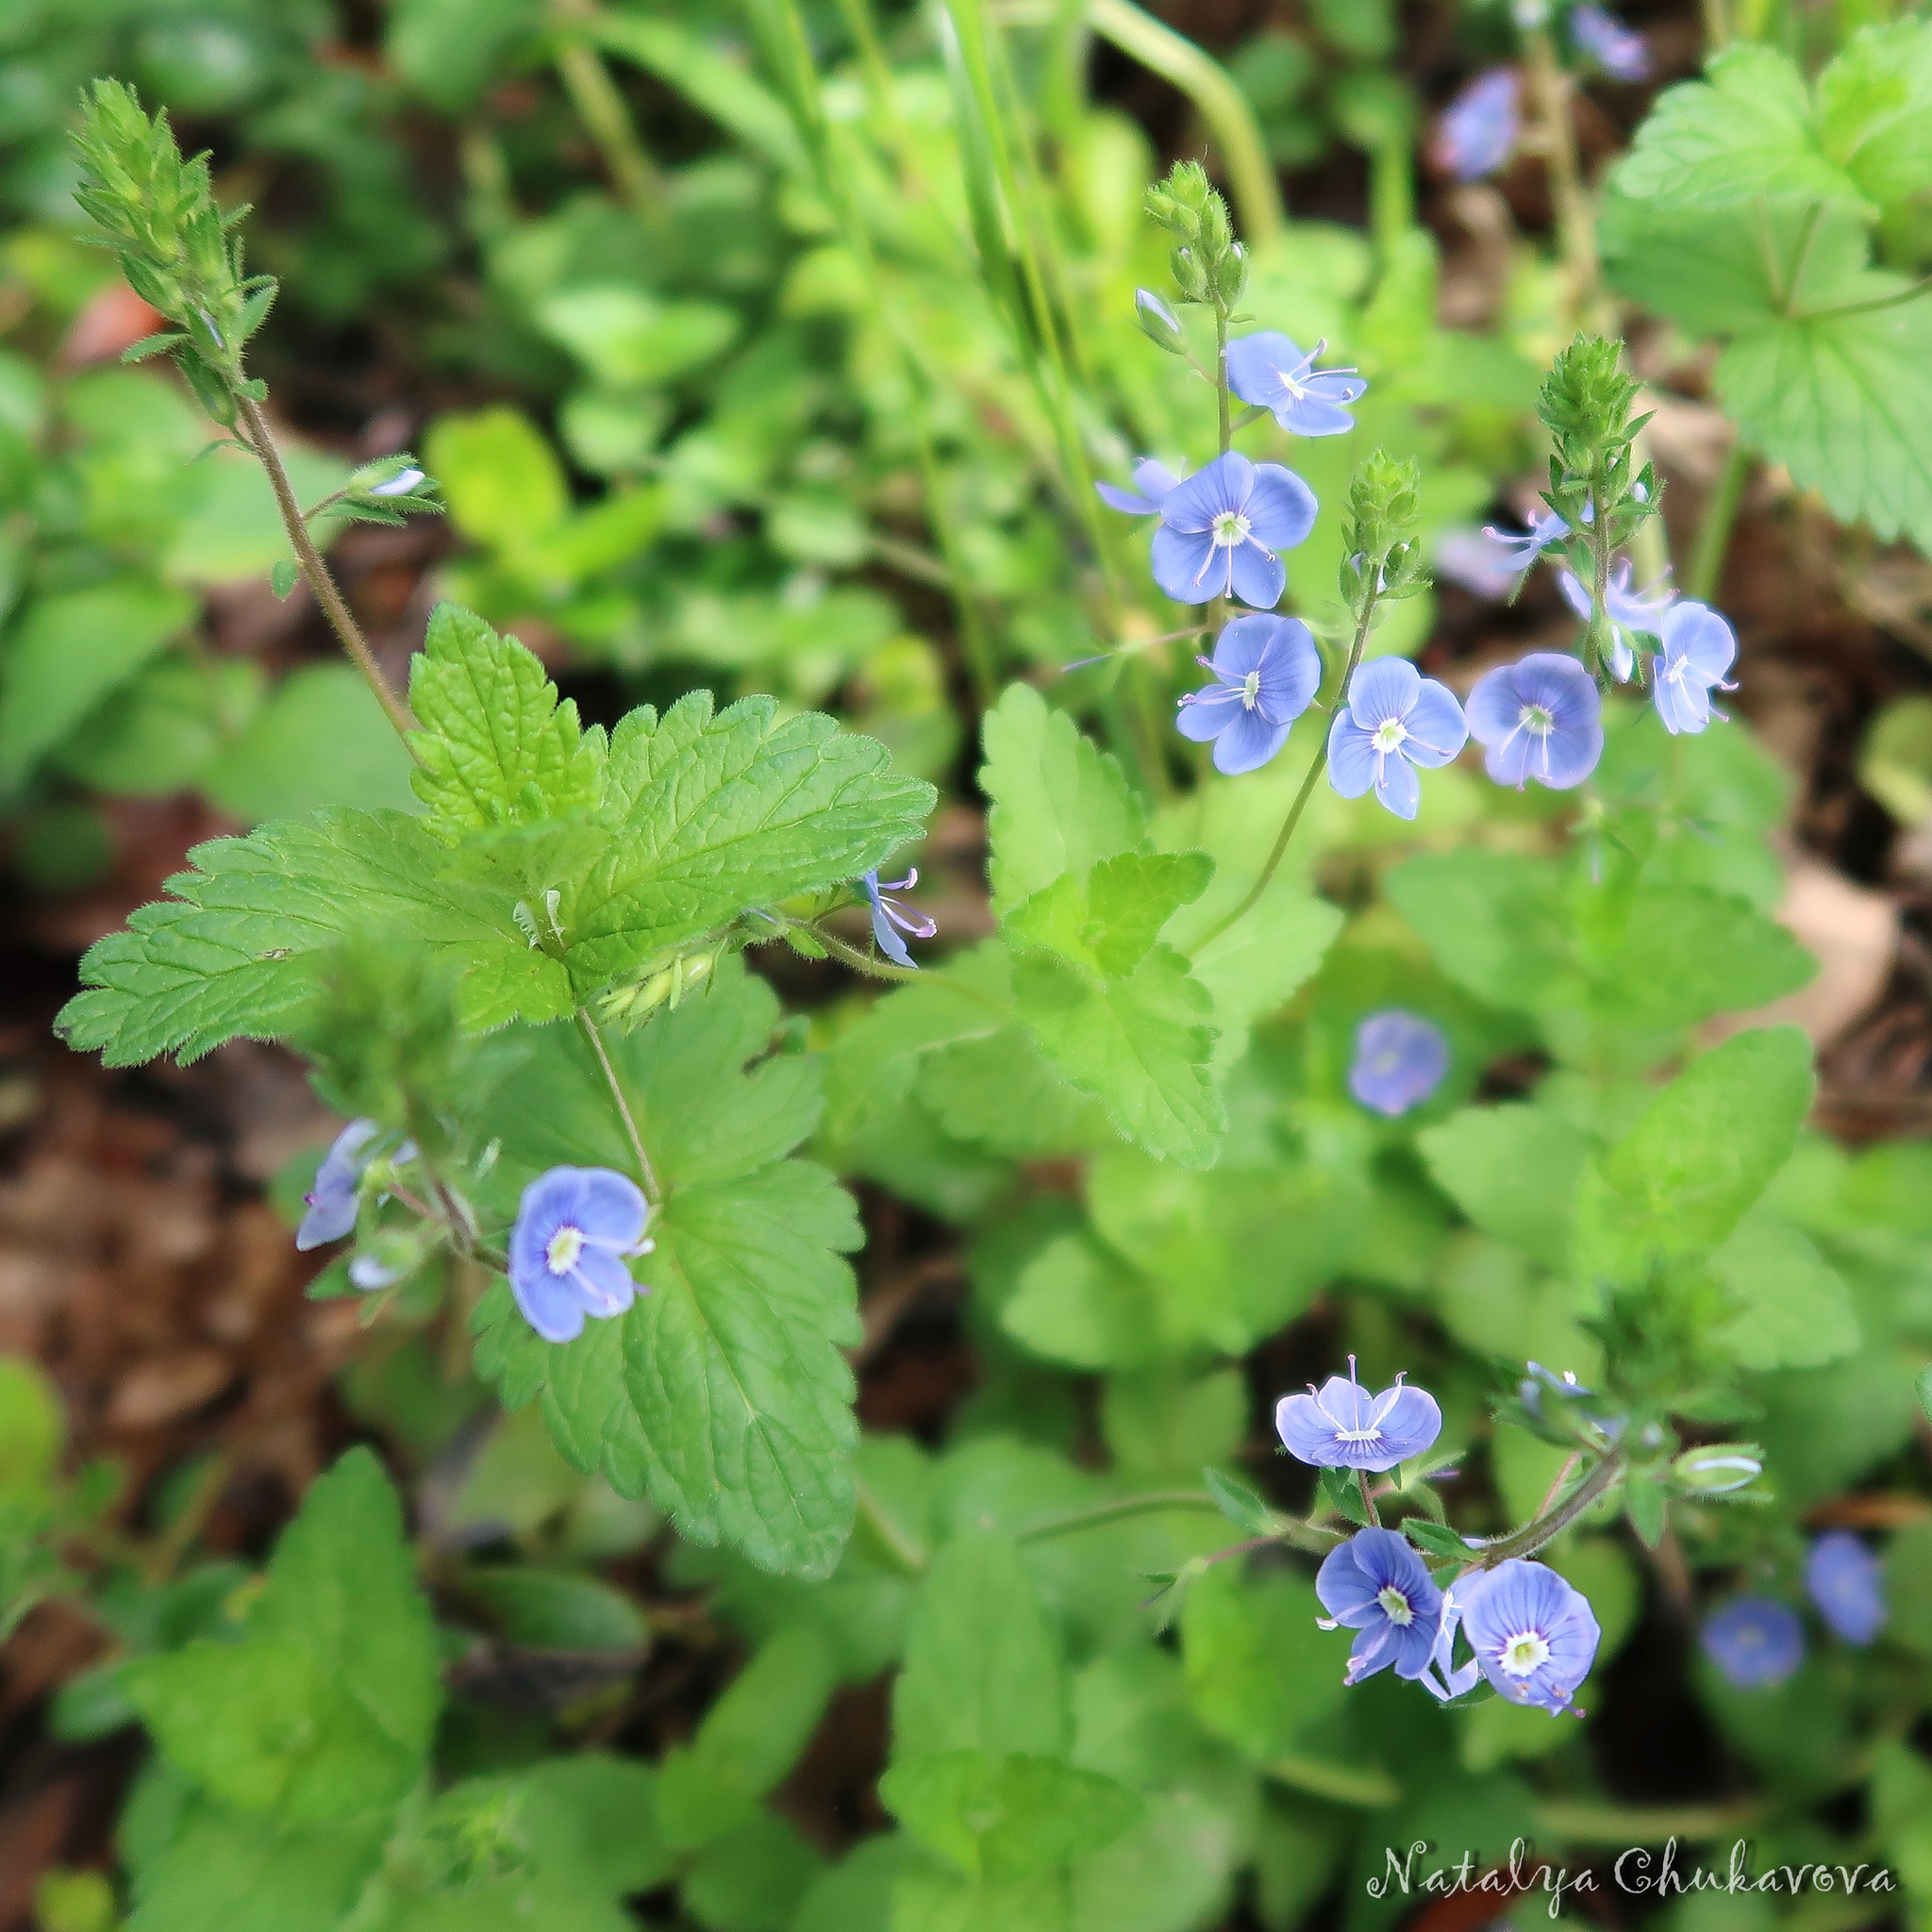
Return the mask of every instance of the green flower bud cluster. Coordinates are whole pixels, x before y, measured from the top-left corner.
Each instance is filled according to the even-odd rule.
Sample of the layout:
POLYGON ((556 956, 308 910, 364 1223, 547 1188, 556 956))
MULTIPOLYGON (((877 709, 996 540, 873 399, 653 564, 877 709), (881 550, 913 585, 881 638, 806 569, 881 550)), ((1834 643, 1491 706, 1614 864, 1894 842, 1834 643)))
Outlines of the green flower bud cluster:
POLYGON ((1579 336, 1556 358, 1540 395, 1537 412, 1553 436, 1548 500, 1580 542, 1588 537, 1603 544, 1607 555, 1622 547, 1647 518, 1657 513, 1660 486, 1652 466, 1635 469, 1632 442, 1649 418, 1630 416, 1641 387, 1622 366, 1620 345, 1607 339, 1579 336))
POLYGON ((1344 555, 1340 573, 1341 598, 1358 618, 1367 601, 1384 602, 1420 594, 1428 585, 1419 538, 1421 472, 1415 459, 1397 459, 1378 448, 1360 463, 1351 483, 1343 534, 1344 555))
POLYGON ((75 140, 83 176, 75 196, 101 231, 96 239, 114 251, 129 286, 167 320, 171 328, 132 346, 125 360, 168 353, 178 362, 205 409, 225 425, 235 422, 237 393, 261 398, 242 375, 242 349, 265 320, 276 290, 272 276, 244 276, 241 241, 229 232, 248 211, 245 205, 224 214, 215 204, 207 155, 184 160, 164 111, 150 120, 131 87, 112 80, 96 80, 82 101, 82 125, 75 140))
POLYGON ((1228 207, 1197 161, 1175 162, 1167 179, 1148 189, 1145 205, 1148 216, 1177 239, 1170 257, 1171 269, 1181 302, 1214 306, 1224 312, 1236 306, 1245 286, 1247 268, 1245 253, 1235 238, 1228 207))
POLYGON ((661 1006, 676 1007, 684 996, 709 975, 716 964, 716 955, 705 953, 679 958, 638 981, 608 991, 599 997, 599 1019, 628 1032, 641 1024, 661 1006))

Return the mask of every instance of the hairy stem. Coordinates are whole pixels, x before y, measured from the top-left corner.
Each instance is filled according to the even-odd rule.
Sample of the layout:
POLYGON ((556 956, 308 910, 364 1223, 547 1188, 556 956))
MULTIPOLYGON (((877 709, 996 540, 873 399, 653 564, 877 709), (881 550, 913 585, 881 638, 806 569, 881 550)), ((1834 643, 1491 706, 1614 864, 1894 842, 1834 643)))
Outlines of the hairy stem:
POLYGON ((1225 304, 1217 297, 1215 307, 1216 333, 1216 356, 1215 383, 1217 395, 1219 453, 1225 456, 1231 448, 1232 416, 1227 367, 1229 316, 1225 304))
POLYGON ((283 524, 305 578, 344 648, 407 747, 417 724, 405 700, 390 684, 313 541, 258 404, 248 395, 237 393, 237 408, 245 425, 248 444, 266 471, 283 524))
POLYGON ((1381 1521, 1371 1488, 1366 1471, 1357 1470, 1358 1491, 1370 1525, 1380 1526, 1381 1521))
POLYGON ((632 1150, 646 1196, 654 1207, 663 1199, 635 1117, 601 1032, 588 1009, 580 1006, 576 1008, 575 1018, 599 1066, 632 1150))
POLYGON ((1512 1557, 1526 1557, 1544 1547, 1590 1508, 1610 1489, 1623 1472, 1623 1452, 1613 1447, 1569 1495, 1511 1534, 1488 1543, 1473 1568, 1490 1569, 1512 1557))

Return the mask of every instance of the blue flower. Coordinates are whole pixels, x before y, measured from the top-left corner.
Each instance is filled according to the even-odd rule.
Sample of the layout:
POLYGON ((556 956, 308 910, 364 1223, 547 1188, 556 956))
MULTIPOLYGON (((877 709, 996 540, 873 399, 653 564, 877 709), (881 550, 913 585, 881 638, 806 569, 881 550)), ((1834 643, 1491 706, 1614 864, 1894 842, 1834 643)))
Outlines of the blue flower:
POLYGON ((1340 795, 1355 799, 1374 788, 1379 803, 1397 816, 1413 820, 1420 806, 1420 786, 1415 767, 1436 768, 1450 762, 1467 742, 1468 727, 1455 697, 1441 682, 1423 678, 1408 659, 1387 657, 1360 666, 1354 675, 1343 706, 1338 709, 1329 732, 1328 750, 1331 786, 1340 795))
POLYGON ((1724 721, 1725 714, 1714 710, 1709 694, 1712 688, 1728 691, 1737 688, 1724 678, 1736 658, 1737 639, 1730 625, 1717 611, 1699 602, 1685 599, 1664 612, 1657 628, 1664 653, 1652 658, 1653 699, 1660 720, 1671 734, 1703 732, 1713 716, 1724 721))
POLYGON ((1510 1558, 1455 1583, 1448 1595, 1440 1654, 1446 1664, 1450 1641, 1457 1624, 1472 1650, 1471 1662, 1446 1677, 1452 1695, 1472 1687, 1478 1671, 1507 1702, 1548 1709, 1553 1715, 1571 1708, 1573 1697, 1594 1663, 1601 1630, 1586 1598, 1557 1572, 1533 1560, 1510 1558))
POLYGON ((1194 741, 1214 741, 1214 766, 1225 774, 1240 774, 1265 765, 1281 750, 1294 719, 1306 710, 1319 687, 1322 675, 1321 659, 1308 627, 1298 620, 1254 613, 1234 619, 1222 630, 1212 657, 1196 659, 1214 674, 1214 683, 1181 698, 1176 728, 1194 741))
POLYGON ((886 894, 910 889, 918 884, 918 871, 914 867, 902 881, 880 883, 875 868, 862 876, 860 883, 870 903, 872 925, 875 942, 888 958, 904 967, 916 967, 899 933, 903 932, 924 941, 936 936, 936 921, 913 911, 886 894))
POLYGON ((1860 1646, 1872 1643, 1890 1618, 1884 1595, 1884 1564, 1860 1540, 1847 1531, 1836 1530, 1815 1539, 1807 1554, 1804 1575, 1810 1599, 1832 1630, 1843 1641, 1860 1646))
POLYGON ((1495 173, 1508 160, 1520 139, 1520 76, 1513 68, 1502 67, 1487 71, 1464 87, 1441 115, 1433 153, 1438 164, 1460 180, 1473 181, 1495 173))
MULTIPOLYGON (((304 1196, 306 1211, 295 1237, 295 1249, 305 1252, 344 1237, 354 1229, 358 1217, 361 1178, 375 1155, 366 1151, 380 1131, 377 1122, 366 1118, 353 1121, 339 1134, 318 1168, 312 1187, 304 1196)), ((403 1165, 416 1158, 415 1142, 405 1140, 391 1157, 392 1164, 403 1165)))
POLYGON ((1774 1688, 1795 1674, 1803 1658, 1805 1641, 1800 1620, 1790 1607, 1774 1599, 1736 1598, 1707 1619, 1699 1636, 1705 1652, 1725 1678, 1739 1689, 1774 1688))
POLYGON ((1553 509, 1534 520, 1526 529, 1519 531, 1485 526, 1482 535, 1491 542, 1493 559, 1497 568, 1517 575, 1528 569, 1546 549, 1570 534, 1568 523, 1553 509))
MULTIPOLYGON (((1659 579, 1641 591, 1631 590, 1631 565, 1626 558, 1613 566, 1606 586, 1605 607, 1611 632, 1610 668, 1619 681, 1627 682, 1634 672, 1637 656, 1636 634, 1658 635, 1662 616, 1674 601, 1675 593, 1659 579)), ((1591 614, 1591 591, 1568 569, 1557 571, 1559 591, 1576 615, 1587 622, 1591 614)))
POLYGON ((1369 1526, 1328 1553, 1317 1573, 1316 1591, 1329 1617, 1319 1622, 1324 1628, 1344 1627, 1357 1631, 1344 1681, 1350 1686, 1392 1665, 1399 1678, 1413 1680, 1423 1677, 1434 1657, 1441 1621, 1443 1597, 1413 1546, 1398 1531, 1369 1526))
POLYGON ((1582 782, 1595 768, 1604 748, 1600 693, 1593 678, 1575 658, 1562 653, 1532 652, 1513 665, 1497 667, 1479 679, 1469 696, 1466 714, 1471 734, 1486 747, 1486 766, 1492 780, 1522 790, 1530 776, 1549 789, 1569 789, 1582 782))
POLYGON ((1127 514, 1143 515, 1158 513, 1167 495, 1176 487, 1178 480, 1165 465, 1151 458, 1143 458, 1137 462, 1133 475, 1134 488, 1130 490, 1104 482, 1095 482, 1096 492, 1111 507, 1127 514))
POLYGON ((1350 1091, 1361 1105, 1393 1118, 1428 1100, 1445 1077, 1451 1060, 1448 1043, 1441 1029, 1414 1013, 1397 1008, 1366 1015, 1357 1025, 1348 1082, 1350 1091))
POLYGON ((1651 63, 1645 41, 1591 0, 1574 7, 1569 18, 1570 36, 1578 49, 1595 62, 1611 78, 1629 83, 1641 82, 1650 76, 1651 63))
POLYGON ((1315 1467, 1339 1467, 1380 1474, 1428 1451, 1441 1430, 1441 1414, 1436 1400, 1424 1391, 1404 1386, 1400 1375, 1393 1386, 1372 1397, 1356 1380, 1355 1357, 1349 1358, 1349 1376, 1331 1376, 1321 1390, 1282 1397, 1275 1409, 1276 1430, 1289 1453, 1315 1467))
POLYGON ((609 1318, 628 1309, 638 1291, 625 1258, 650 1252, 656 1243, 643 1237, 651 1209, 640 1187, 613 1169, 557 1166, 542 1174, 524 1190, 508 1246, 509 1280, 517 1304, 533 1329, 547 1341, 567 1342, 582 1333, 586 1317, 609 1318))
POLYGON ((1233 595, 1256 608, 1273 608, 1286 587, 1286 569, 1279 554, 1305 541, 1314 524, 1318 502, 1304 481, 1282 465, 1252 463, 1239 453, 1229 451, 1169 490, 1158 504, 1162 521, 1152 544, 1153 574, 1163 591, 1180 603, 1199 605, 1218 595, 1233 595))
POLYGON ((1346 433, 1356 425, 1345 406, 1357 402, 1368 387, 1354 369, 1316 371, 1313 366, 1325 348, 1325 341, 1305 355, 1287 335, 1270 331, 1237 339, 1227 344, 1226 366, 1231 391, 1244 402, 1272 410, 1282 429, 1309 438, 1346 433))

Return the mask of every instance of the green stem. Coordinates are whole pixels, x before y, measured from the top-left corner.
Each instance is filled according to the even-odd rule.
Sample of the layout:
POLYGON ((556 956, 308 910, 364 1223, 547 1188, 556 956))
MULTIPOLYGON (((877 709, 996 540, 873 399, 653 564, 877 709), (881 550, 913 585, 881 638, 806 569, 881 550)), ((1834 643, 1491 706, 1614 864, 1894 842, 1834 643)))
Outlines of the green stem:
MULTIPOLYGON (((1236 907, 1194 943, 1196 955, 1246 916, 1264 896, 1284 858, 1328 759, 1327 737, 1324 733, 1302 785, 1290 808, 1268 858, 1252 887, 1236 907)), ((1367 592, 1338 690, 1337 706, 1346 702, 1350 682, 1361 660, 1378 599, 1375 591, 1367 592)))
POLYGON ((1612 319, 1598 314, 1601 299, 1594 225, 1584 183, 1571 105, 1571 85, 1558 61, 1548 27, 1537 26, 1524 35, 1528 75, 1541 126, 1550 193, 1557 220, 1559 245, 1569 279, 1569 305, 1572 320, 1606 334, 1612 333, 1612 319))
POLYGON ((1740 434, 1736 436, 1704 510, 1686 590, 1688 597, 1707 604, 1718 590, 1736 516, 1752 458, 1740 434))
POLYGON ((1155 1491, 1111 1500, 1074 1510, 1017 1532, 1014 1540, 1022 1544, 1043 1541, 1088 1528, 1102 1526, 1143 1515, 1174 1511, 1219 1514, 1219 1507, 1205 1491, 1155 1491))
POLYGON ((1731 38, 1730 25, 1725 0, 1701 0, 1707 55, 1715 54, 1729 45, 1731 38))
POLYGON ((807 921, 786 920, 783 924, 805 934, 830 956, 865 975, 896 982, 937 985, 1008 1018, 1008 1008, 993 996, 943 971, 901 966, 868 954, 807 921))
POLYGON ((1223 456, 1230 451, 1233 429, 1227 362, 1229 316, 1226 305, 1217 296, 1215 304, 1216 337, 1216 358, 1215 380, 1217 396, 1219 449, 1223 456))
POLYGON ((916 1579, 924 1575, 927 1567, 926 1556, 896 1525, 862 1479, 854 1481, 858 1517, 868 1526, 897 1568, 908 1577, 916 1579))
POLYGON ((247 442, 266 472, 282 521, 304 576, 342 645, 407 748, 418 724, 403 697, 391 686, 312 540, 258 404, 245 393, 236 393, 237 409, 246 427, 247 442))
POLYGON ((1544 1547, 1598 1501, 1622 1474, 1623 1456, 1621 1448, 1612 1448, 1567 1497, 1513 1533, 1486 1544, 1479 1558, 1469 1567, 1488 1569, 1512 1557, 1526 1557, 1544 1547))
POLYGON ((560 23, 555 53, 556 65, 577 115, 597 149, 614 187, 637 213, 655 224, 663 213, 663 181, 640 142, 626 104, 597 50, 582 35, 578 24, 596 10, 582 0, 558 0, 555 9, 560 23))
POLYGON ((662 1194, 650 1161, 633 1111, 599 1028, 588 1010, 580 1005, 574 1017, 598 1063, 633 1153, 647 1198, 655 1206, 661 1204, 662 1194))
POLYGON ((1219 146, 1244 232, 1253 245, 1265 249, 1284 233, 1286 219, 1275 172, 1251 108, 1233 78, 1197 45, 1126 0, 1089 0, 1087 19, 1096 33, 1184 92, 1195 106, 1219 146))
POLYGON ((1357 1481, 1360 1498, 1369 1523, 1372 1526, 1380 1526, 1381 1521, 1370 1485, 1367 1471, 1357 1470, 1357 1481))

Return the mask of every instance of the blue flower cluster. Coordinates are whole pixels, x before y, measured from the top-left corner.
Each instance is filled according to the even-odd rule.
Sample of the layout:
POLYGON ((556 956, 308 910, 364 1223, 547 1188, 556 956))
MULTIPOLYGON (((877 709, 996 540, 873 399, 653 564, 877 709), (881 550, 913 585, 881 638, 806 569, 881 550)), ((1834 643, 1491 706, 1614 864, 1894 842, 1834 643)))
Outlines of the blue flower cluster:
MULTIPOLYGON (((1515 1557, 1468 1571, 1442 1590, 1406 1536, 1373 1524, 1329 1552, 1317 1574, 1316 1591, 1327 1616, 1320 1626, 1355 1631, 1344 1681, 1352 1686, 1388 1667, 1441 1701, 1465 1693, 1481 1678, 1510 1702, 1566 1712, 1595 1659, 1601 1630, 1586 1598, 1559 1574, 1540 1562, 1515 1557), (1469 1655, 1456 1662, 1458 1636, 1469 1655)), ((1373 1396, 1358 1384, 1353 1357, 1347 1377, 1332 1376, 1322 1389, 1283 1398, 1276 1410, 1276 1429, 1290 1454, 1313 1466, 1379 1474, 1428 1452, 1441 1431, 1441 1408, 1430 1394, 1401 1382, 1373 1396)))
MULTIPOLYGON (((1705 1620, 1700 1632, 1701 1645, 1712 1664, 1729 1683, 1740 1690, 1770 1690, 1786 1682, 1798 1671, 1807 1650, 1803 1621, 1789 1604, 1772 1597, 1745 1596, 1728 1601, 1705 1620)), ((1889 1621, 1882 1560, 1850 1531, 1832 1530, 1811 1541, 1804 1564, 1805 1591, 1824 1623, 1840 1641, 1861 1648, 1874 1643, 1889 1621)))

